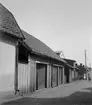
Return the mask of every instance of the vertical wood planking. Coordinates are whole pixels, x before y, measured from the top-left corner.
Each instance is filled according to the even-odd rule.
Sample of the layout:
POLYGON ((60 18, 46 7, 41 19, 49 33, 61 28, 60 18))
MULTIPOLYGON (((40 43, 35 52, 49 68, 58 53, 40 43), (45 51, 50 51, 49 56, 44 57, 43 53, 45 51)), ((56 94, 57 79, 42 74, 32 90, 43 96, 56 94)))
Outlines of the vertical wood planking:
POLYGON ((36 88, 36 65, 35 61, 30 58, 30 91, 33 92, 36 88))
POLYGON ((63 67, 59 67, 59 85, 63 83, 63 67))
POLYGON ((30 64, 28 63, 29 64, 25 64, 19 63, 18 68, 18 89, 19 89, 21 94, 26 94, 30 92, 30 66, 29 68, 30 64))

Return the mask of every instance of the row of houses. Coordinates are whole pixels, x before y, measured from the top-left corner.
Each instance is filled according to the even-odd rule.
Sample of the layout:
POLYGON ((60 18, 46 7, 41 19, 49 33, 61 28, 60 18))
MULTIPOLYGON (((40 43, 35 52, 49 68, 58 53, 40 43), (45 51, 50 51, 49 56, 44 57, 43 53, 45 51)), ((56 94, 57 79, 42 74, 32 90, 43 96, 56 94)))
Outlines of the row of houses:
POLYGON ((53 88, 62 84, 69 83, 73 81, 78 80, 78 70, 79 70, 76 66, 76 61, 74 60, 67 59, 63 59, 55 52, 51 49, 45 44, 41 41, 29 34, 20 28, 11 12, 5 8, 1 3, 0 6, 0 47, 1 51, 0 66, 0 94, 8 95, 9 97, 9 94, 28 94, 36 91, 37 90, 47 88, 53 88), (10 62, 7 61, 12 61, 10 62))

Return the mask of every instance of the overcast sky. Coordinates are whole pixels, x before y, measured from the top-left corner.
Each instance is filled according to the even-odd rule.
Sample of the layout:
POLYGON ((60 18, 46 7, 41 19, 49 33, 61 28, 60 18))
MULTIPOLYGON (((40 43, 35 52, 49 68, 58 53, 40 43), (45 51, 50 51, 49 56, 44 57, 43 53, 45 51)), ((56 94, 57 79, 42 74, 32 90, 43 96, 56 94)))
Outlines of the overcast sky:
POLYGON ((0 0, 2 4, 12 12, 16 19, 18 23, 21 28, 34 36, 42 41, 55 51, 61 50, 66 58, 75 59, 77 62, 82 63, 80 62, 84 63, 84 51, 86 48, 87 52, 87 64, 92 63, 92 21, 92 0, 0 0))

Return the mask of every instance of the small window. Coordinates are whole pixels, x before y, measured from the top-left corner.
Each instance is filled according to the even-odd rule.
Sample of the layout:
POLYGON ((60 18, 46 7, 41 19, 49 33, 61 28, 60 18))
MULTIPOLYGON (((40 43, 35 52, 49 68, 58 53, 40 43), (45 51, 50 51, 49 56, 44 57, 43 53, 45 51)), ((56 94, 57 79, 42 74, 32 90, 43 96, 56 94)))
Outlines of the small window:
POLYGON ((18 58, 19 62, 26 63, 28 63, 28 50, 22 45, 19 46, 19 51, 18 58))

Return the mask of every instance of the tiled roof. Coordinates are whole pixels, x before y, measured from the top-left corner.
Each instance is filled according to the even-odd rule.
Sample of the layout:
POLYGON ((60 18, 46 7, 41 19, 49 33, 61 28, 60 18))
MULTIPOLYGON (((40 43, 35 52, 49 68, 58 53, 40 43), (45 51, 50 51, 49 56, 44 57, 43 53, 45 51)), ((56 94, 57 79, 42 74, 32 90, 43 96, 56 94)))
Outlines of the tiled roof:
POLYGON ((7 10, 0 2, 0 31, 2 31, 8 33, 13 36, 17 37, 18 38, 24 38, 24 36, 23 36, 21 31, 14 17, 9 10, 7 10))
POLYGON ((57 55, 54 51, 41 41, 31 35, 30 35, 24 31, 22 29, 22 32, 25 38, 25 40, 24 40, 27 45, 32 51, 42 55, 44 55, 52 58, 66 63, 66 61, 65 61, 57 55))
POLYGON ((71 66, 71 65, 67 63, 66 66, 68 66, 70 68, 74 69, 74 66, 71 66))
POLYGON ((76 62, 75 60, 67 59, 64 58, 64 59, 69 65, 74 66, 73 63, 76 62))

